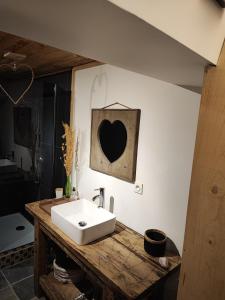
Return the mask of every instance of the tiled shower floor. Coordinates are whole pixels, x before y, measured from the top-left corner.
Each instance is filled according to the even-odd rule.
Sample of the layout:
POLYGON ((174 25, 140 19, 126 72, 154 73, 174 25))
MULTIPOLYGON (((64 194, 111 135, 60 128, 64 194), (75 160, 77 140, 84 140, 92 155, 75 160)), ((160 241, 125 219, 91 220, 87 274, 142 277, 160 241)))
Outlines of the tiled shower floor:
POLYGON ((0 217, 0 253, 8 250, 16 248, 20 246, 28 244, 34 241, 34 229, 32 224, 26 220, 26 219, 23 215, 19 213, 14 213, 16 214, 12 214, 0 217))

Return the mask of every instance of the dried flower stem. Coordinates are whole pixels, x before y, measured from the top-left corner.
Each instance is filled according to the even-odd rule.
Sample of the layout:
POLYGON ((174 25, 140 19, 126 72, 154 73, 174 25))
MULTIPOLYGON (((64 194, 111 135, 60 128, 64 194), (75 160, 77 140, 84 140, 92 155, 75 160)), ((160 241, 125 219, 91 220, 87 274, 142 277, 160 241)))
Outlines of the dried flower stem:
POLYGON ((64 162, 64 166, 66 171, 66 175, 69 176, 71 175, 72 169, 73 160, 74 150, 74 132, 68 124, 64 123, 63 124, 64 130, 65 132, 63 136, 62 137, 64 140, 61 147, 63 155, 64 162))

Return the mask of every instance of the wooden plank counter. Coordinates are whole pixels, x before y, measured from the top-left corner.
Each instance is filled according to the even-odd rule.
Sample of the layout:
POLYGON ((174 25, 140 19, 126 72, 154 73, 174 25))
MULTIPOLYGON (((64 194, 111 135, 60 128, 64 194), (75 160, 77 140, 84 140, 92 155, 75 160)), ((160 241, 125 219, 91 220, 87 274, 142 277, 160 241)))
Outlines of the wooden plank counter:
MULTIPOLYGON (((39 294, 40 287, 39 282, 40 276, 46 273, 46 261, 45 236, 47 236, 52 240, 90 276, 98 284, 104 289, 102 299, 118 299, 119 296, 122 299, 140 299, 150 293, 152 288, 169 273, 180 264, 181 260, 179 256, 171 254, 168 258, 169 260, 169 267, 167 270, 160 266, 157 259, 146 253, 143 246, 143 236, 130 229, 122 224, 117 222, 116 229, 114 233, 87 245, 80 246, 74 242, 56 226, 52 223, 50 215, 41 208, 39 206, 40 201, 26 204, 27 211, 35 218, 35 286, 36 294, 39 294), (120 295, 115 297, 112 295, 120 295)), ((42 200, 41 203, 43 203, 49 200, 42 200)))

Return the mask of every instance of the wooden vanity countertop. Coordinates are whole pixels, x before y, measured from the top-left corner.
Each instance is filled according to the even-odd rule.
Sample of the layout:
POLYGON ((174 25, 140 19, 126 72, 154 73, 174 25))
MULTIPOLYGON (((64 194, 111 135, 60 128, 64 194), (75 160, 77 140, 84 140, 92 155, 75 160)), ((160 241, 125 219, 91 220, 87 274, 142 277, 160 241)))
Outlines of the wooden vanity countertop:
POLYGON ((79 245, 74 242, 55 225, 52 222, 49 214, 39 207, 39 203, 44 203, 50 200, 44 200, 26 204, 26 210, 38 220, 43 231, 46 232, 57 241, 79 261, 85 266, 86 270, 91 272, 105 285, 114 291, 120 294, 127 299, 136 299, 146 294, 157 283, 164 278, 167 274, 180 265, 181 259, 179 255, 171 253, 167 256, 169 261, 169 268, 165 269, 159 265, 158 258, 153 257, 146 253, 143 246, 144 242, 144 237, 133 230, 118 222, 116 224, 116 228, 114 233, 91 243, 87 245, 79 245))

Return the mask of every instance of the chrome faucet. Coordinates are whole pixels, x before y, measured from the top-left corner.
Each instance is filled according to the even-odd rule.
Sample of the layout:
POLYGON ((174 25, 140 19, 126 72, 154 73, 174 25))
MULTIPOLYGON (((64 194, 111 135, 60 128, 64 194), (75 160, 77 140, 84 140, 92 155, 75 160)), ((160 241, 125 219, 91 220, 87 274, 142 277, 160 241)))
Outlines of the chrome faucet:
POLYGON ((95 201, 98 197, 99 199, 99 203, 98 207, 102 207, 103 209, 104 205, 104 188, 99 188, 94 190, 97 191, 98 189, 99 193, 99 194, 94 196, 92 199, 92 201, 95 201))

